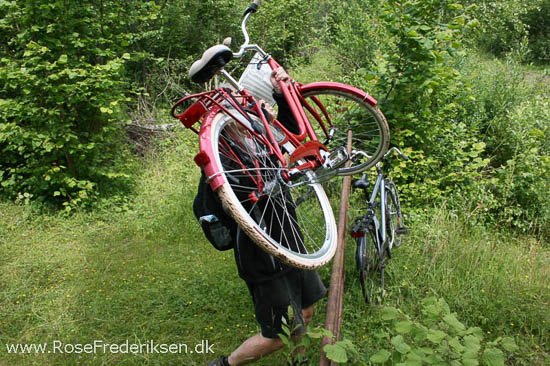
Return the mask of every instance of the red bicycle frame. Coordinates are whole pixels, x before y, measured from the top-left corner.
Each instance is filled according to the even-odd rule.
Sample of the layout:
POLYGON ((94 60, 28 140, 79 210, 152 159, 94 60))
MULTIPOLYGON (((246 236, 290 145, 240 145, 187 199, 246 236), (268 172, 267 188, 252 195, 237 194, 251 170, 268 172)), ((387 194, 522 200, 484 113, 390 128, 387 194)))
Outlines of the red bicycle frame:
MULTIPOLYGON (((187 96, 179 100, 172 108, 172 115, 180 120, 185 127, 190 129, 199 135, 199 152, 194 159, 195 163, 204 170, 213 190, 215 190, 225 183, 221 170, 217 165, 211 142, 211 127, 213 119, 218 113, 222 112, 241 124, 247 131, 263 141, 270 150, 270 154, 275 155, 284 168, 287 164, 279 145, 275 139, 269 123, 262 112, 261 108, 253 96, 243 89, 237 97, 242 98, 242 103, 237 103, 223 88, 187 96), (243 106, 254 102, 253 107, 255 113, 261 120, 267 136, 260 135, 249 126, 241 122, 235 113, 243 115, 247 113, 243 106), (187 100, 198 99, 180 115, 175 114, 175 109, 187 100), (202 120, 199 132, 193 127, 198 120, 202 120), (234 111, 224 105, 224 102, 229 102, 234 111)), ((285 133, 285 138, 281 144, 289 142, 296 148, 290 157, 290 162, 304 161, 302 164, 292 168, 299 170, 314 169, 320 166, 323 162, 320 150, 330 151, 319 140, 305 112, 306 109, 320 126, 324 134, 329 138, 329 129, 332 125, 328 112, 322 104, 316 97, 312 97, 309 103, 302 95, 312 90, 323 89, 339 90, 352 93, 359 96, 373 106, 377 104, 376 100, 363 91, 351 86, 334 82, 320 82, 303 85, 292 81, 287 86, 283 81, 279 81, 279 85, 294 117, 300 133, 294 134, 289 131, 276 119, 273 123, 285 133), (312 101, 322 114, 310 105, 312 101)), ((273 70, 281 66, 273 58, 269 58, 267 62, 273 70)), ((258 182, 259 188, 264 184, 258 182)), ((285 178, 290 179, 287 173, 285 178)))

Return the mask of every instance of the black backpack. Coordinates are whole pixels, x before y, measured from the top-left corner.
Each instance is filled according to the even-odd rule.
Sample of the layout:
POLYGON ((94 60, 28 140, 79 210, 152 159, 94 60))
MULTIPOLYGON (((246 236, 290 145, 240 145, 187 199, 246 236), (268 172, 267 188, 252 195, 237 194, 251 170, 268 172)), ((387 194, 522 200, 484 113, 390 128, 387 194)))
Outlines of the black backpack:
POLYGON ((218 196, 211 188, 203 172, 200 179, 196 196, 193 203, 193 210, 196 217, 199 222, 206 237, 217 250, 223 251, 232 249, 234 246, 238 226, 234 220, 226 213, 218 196))

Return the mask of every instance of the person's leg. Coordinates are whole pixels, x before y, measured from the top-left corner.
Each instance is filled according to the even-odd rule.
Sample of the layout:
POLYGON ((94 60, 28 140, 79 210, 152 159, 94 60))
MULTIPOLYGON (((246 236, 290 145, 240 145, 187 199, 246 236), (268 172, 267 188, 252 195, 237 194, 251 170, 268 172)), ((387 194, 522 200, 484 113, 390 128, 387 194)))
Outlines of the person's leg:
POLYGON ((266 338, 259 333, 249 338, 244 342, 234 351, 231 354, 228 358, 229 365, 242 365, 254 361, 271 353, 283 347, 283 342, 278 338, 266 338))
POLYGON ((313 317, 314 311, 314 305, 312 305, 302 310, 302 316, 304 324, 304 327, 308 327, 307 326, 311 321, 313 317))
MULTIPOLYGON (((230 365, 242 365, 256 360, 282 348, 284 345, 280 338, 268 338, 264 337, 260 334, 256 334, 247 340, 240 346, 227 358, 230 365)), ((314 311, 314 306, 312 305, 302 311, 304 326, 308 325, 312 319, 314 311)), ((298 341, 300 336, 301 335, 296 335, 298 341)))

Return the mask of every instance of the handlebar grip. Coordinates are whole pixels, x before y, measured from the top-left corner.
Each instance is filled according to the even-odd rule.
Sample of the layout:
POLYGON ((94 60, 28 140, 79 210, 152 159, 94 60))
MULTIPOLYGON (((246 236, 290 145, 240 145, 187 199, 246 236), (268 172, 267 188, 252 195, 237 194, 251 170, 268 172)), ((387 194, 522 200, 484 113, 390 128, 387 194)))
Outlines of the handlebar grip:
POLYGON ((408 161, 409 160, 407 156, 405 154, 401 153, 400 152, 400 156, 406 161, 408 161))
POLYGON ((263 0, 254 0, 254 2, 249 5, 243 14, 243 17, 247 15, 248 13, 252 13, 256 12, 262 1, 263 0))

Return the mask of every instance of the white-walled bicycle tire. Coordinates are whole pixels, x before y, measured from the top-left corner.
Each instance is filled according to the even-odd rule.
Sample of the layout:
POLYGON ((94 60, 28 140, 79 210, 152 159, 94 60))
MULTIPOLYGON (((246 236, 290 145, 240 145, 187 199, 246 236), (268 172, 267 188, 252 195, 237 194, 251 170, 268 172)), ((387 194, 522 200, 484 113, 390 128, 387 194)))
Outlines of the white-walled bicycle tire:
POLYGON ((318 268, 328 263, 334 255, 337 244, 337 229, 331 206, 323 187, 319 184, 306 184, 295 187, 284 186, 277 177, 281 170, 279 162, 268 154, 267 148, 263 142, 245 129, 230 117, 219 112, 212 120, 210 132, 210 140, 215 159, 225 183, 216 190, 227 212, 232 216, 243 231, 260 247, 286 264, 299 268, 310 269, 318 268), (253 177, 261 179, 263 183, 273 184, 272 192, 266 194, 255 202, 250 197, 258 186, 252 183, 253 177))

